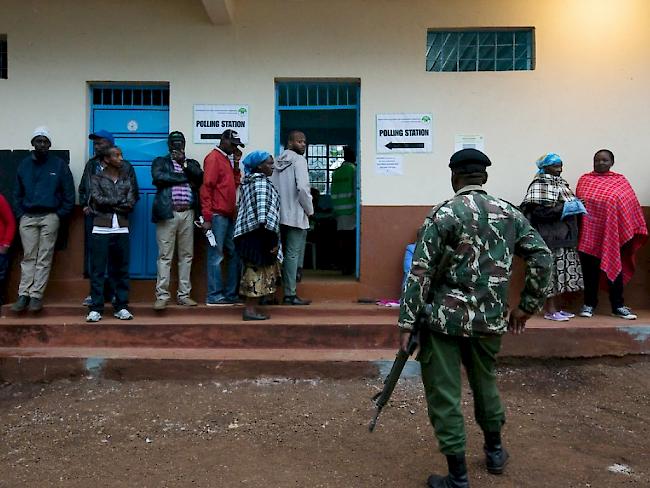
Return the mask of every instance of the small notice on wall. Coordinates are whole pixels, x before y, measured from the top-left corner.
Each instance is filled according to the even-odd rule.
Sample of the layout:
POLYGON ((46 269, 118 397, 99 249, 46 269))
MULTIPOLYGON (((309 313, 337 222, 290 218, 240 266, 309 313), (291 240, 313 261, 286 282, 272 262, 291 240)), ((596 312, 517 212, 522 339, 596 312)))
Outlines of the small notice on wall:
POLYGON ((484 147, 484 135, 455 135, 455 152, 464 149, 475 149, 479 150, 483 152, 485 148, 484 147))
POLYGON ((377 114, 376 129, 376 153, 423 153, 432 152, 433 148, 433 130, 432 119, 433 117, 431 113, 394 113, 390 114, 377 114))
POLYGON ((228 129, 235 130, 243 143, 248 143, 249 136, 248 132, 249 122, 248 118, 249 110, 248 105, 194 105, 194 124, 193 137, 194 143, 201 144, 218 144, 224 131, 228 129))
POLYGON ((376 165, 375 169, 377 174, 390 176, 399 175, 403 175, 403 170, 402 166, 403 158, 402 156, 392 155, 376 155, 376 165))

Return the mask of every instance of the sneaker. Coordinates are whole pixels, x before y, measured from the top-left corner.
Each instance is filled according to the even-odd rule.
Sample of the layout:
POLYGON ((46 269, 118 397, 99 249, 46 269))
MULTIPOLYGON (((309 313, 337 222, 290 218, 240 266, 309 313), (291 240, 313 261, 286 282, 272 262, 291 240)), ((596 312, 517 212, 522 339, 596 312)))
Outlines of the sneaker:
POLYGON ((167 305, 168 301, 163 299, 156 299, 153 305, 153 309, 157 311, 161 311, 165 309, 167 305))
POLYGON ((612 312, 612 315, 616 317, 622 318, 626 320, 633 320, 637 319, 637 315, 632 313, 631 309, 625 306, 621 306, 623 307, 619 307, 612 312))
POLYGON ((21 295, 11 307, 11 310, 15 312, 20 312, 24 311, 27 307, 30 301, 29 296, 23 295, 21 295))
POLYGON ((594 312, 594 307, 586 305, 583 305, 578 315, 581 317, 587 318, 591 318, 593 316, 594 312))
POLYGON ((87 307, 92 305, 92 298, 89 294, 87 297, 86 296, 82 302, 82 305, 87 307))
POLYGON ((196 306, 199 304, 197 302, 189 297, 185 297, 181 298, 177 298, 177 304, 181 306, 192 307, 196 306))
POLYGON ((561 310, 558 313, 570 319, 575 317, 575 314, 561 310))
POLYGON ((33 312, 40 312, 43 308, 42 299, 38 298, 32 297, 29 302, 28 311, 33 312))
POLYGON ((223 297, 220 298, 215 300, 207 300, 206 302, 206 306, 210 307, 223 306, 230 306, 234 305, 233 301, 223 297))
POLYGON ((561 322, 565 321, 569 321, 569 318, 564 316, 559 312, 556 312, 552 313, 545 313, 544 315, 544 319, 561 322))
POLYGON ((97 322, 101 320, 102 316, 99 312, 95 311, 90 311, 86 317, 86 322, 97 322))
POLYGON ((114 317, 118 318, 120 320, 132 320, 134 317, 128 310, 124 308, 114 313, 114 317))

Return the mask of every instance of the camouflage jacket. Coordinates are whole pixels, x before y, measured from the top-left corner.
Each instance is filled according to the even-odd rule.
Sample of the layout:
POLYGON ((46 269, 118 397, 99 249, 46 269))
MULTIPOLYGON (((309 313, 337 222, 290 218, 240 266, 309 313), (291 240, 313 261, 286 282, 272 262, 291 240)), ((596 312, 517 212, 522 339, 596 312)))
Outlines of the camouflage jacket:
POLYGON ((459 191, 454 197, 431 211, 419 232, 411 269, 406 282, 402 298, 398 326, 403 329, 412 329, 419 313, 424 311, 431 330, 458 336, 476 336, 505 333, 507 329, 508 307, 507 299, 514 254, 526 260, 525 284, 521 296, 519 307, 527 313, 535 313, 543 306, 551 275, 552 255, 539 234, 531 226, 526 218, 513 205, 489 195, 479 186, 467 186, 459 191))

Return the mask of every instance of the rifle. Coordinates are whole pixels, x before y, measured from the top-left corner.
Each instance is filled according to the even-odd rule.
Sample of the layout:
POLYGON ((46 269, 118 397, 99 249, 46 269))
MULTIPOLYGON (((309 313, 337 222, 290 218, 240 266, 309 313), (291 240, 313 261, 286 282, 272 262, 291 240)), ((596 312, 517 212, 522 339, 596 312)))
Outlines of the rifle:
POLYGON ((383 389, 371 398, 375 403, 376 411, 369 425, 369 431, 373 432, 378 420, 380 413, 389 400, 402 372, 407 360, 415 351, 419 345, 419 324, 422 320, 417 320, 415 325, 409 337, 407 351, 403 351, 400 346, 390 372, 384 381, 384 385, 383 389))

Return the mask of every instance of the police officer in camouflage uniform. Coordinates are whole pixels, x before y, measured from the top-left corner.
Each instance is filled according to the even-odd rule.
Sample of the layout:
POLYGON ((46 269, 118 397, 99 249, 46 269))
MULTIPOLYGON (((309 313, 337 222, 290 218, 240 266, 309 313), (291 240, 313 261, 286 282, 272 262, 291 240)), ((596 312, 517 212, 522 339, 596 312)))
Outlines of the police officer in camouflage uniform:
POLYGON ((496 384, 495 363, 501 344, 501 337, 508 329, 515 333, 522 333, 527 320, 543 306, 551 272, 552 256, 544 241, 515 206, 486 193, 482 186, 487 180, 486 167, 492 165, 487 156, 476 149, 464 149, 451 156, 452 186, 456 194, 452 199, 434 208, 427 217, 420 232, 402 299, 399 318, 401 348, 406 351, 410 333, 419 315, 424 313, 426 326, 421 334, 420 363, 430 419, 435 431, 441 452, 446 455, 449 471, 448 476, 431 475, 427 481, 430 488, 469 487, 465 457, 465 434, 461 406, 461 362, 465 367, 474 398, 474 411, 477 422, 484 432, 487 470, 491 473, 501 475, 509 455, 502 445, 500 433, 505 417, 496 384), (522 257, 526 263, 525 283, 518 306, 508 314, 508 290, 514 255, 522 257))

